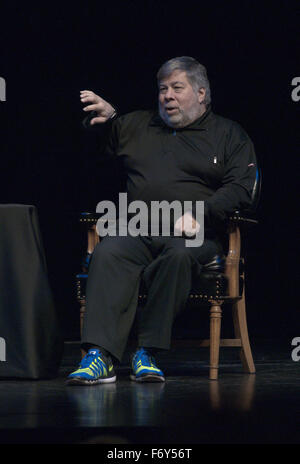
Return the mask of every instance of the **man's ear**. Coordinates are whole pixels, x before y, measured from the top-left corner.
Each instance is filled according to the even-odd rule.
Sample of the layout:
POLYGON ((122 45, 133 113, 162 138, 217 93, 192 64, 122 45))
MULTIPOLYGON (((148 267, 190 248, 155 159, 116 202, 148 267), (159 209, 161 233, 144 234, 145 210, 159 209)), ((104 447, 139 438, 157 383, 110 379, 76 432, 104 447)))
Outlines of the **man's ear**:
POLYGON ((203 103, 203 102, 205 99, 206 93, 206 89, 202 87, 198 90, 198 99, 199 103, 203 103))

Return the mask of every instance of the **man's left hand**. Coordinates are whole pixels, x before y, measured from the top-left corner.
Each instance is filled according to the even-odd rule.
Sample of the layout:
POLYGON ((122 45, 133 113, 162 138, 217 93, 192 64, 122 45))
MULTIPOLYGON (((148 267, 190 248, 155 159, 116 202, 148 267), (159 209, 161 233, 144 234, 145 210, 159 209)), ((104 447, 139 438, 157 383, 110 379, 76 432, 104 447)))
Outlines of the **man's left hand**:
POLYGON ((196 221, 191 212, 187 212, 181 217, 177 220, 174 227, 174 231, 178 233, 179 235, 183 235, 184 234, 189 237, 196 235, 199 231, 200 230, 200 226, 198 222, 196 221))

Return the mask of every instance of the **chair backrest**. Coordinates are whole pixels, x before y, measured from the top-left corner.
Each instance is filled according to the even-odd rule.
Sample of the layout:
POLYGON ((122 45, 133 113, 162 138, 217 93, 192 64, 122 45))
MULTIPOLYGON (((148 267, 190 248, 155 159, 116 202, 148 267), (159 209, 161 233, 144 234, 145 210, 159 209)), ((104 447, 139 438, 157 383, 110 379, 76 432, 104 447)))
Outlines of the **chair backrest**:
POLYGON ((262 184, 262 174, 261 170, 257 165, 256 173, 256 177, 252 192, 251 199, 252 200, 251 209, 252 212, 256 212, 257 209, 260 201, 262 184))
POLYGON ((252 200, 251 206, 245 210, 241 211, 236 211, 229 221, 228 230, 228 253, 226 259, 226 270, 225 272, 228 279, 228 293, 230 297, 235 298, 239 297, 241 294, 240 284, 241 284, 240 266, 241 262, 241 237, 239 225, 245 223, 257 223, 258 221, 253 218, 257 210, 259 203, 261 194, 262 178, 261 169, 257 167, 256 172, 256 176, 251 196, 252 200))

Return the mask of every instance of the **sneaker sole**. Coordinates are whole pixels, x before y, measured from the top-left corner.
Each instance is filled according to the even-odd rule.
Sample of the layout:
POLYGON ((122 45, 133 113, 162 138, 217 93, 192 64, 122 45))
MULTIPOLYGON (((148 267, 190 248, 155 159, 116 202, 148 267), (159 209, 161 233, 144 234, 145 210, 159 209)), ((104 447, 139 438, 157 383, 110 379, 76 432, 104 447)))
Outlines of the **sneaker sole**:
POLYGON ((69 379, 66 380, 66 384, 69 385, 80 385, 89 386, 99 384, 108 383, 112 383, 116 382, 116 376, 112 377, 93 380, 84 379, 77 377, 76 377, 69 379))
POLYGON ((130 375, 130 379, 133 381, 140 382, 165 382, 165 378, 161 376, 157 376, 152 374, 145 375, 140 377, 136 377, 134 374, 130 375))

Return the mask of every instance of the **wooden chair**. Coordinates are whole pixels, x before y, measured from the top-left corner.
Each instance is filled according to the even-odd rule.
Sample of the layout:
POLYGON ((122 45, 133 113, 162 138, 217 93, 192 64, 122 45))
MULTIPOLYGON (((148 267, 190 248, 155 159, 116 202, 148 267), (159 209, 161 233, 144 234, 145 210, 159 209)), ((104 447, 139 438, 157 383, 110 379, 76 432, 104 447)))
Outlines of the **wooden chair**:
MULTIPOLYGON (((258 223, 253 214, 256 209, 260 195, 261 175, 258 170, 256 185, 253 190, 252 202, 253 206, 252 210, 242 214, 238 211, 228 219, 228 251, 224 263, 215 261, 205 266, 198 280, 191 290, 188 301, 198 304, 205 302, 210 308, 210 338, 203 340, 188 340, 176 341, 176 345, 210 348, 210 356, 209 379, 218 380, 219 358, 219 347, 238 347, 240 351, 240 357, 245 372, 251 374, 256 373, 249 340, 246 315, 245 290, 244 259, 241 255, 241 224, 258 223), (235 338, 231 339, 220 339, 221 329, 222 307, 223 303, 229 303, 232 308, 232 314, 235 338)), ((82 272, 76 276, 77 288, 77 298, 80 305, 80 331, 82 328, 82 323, 85 310, 85 287, 88 274, 88 262, 99 239, 96 230, 96 224, 99 218, 98 213, 80 213, 79 221, 86 227, 87 235, 87 251, 82 267, 82 272)), ((147 297, 141 285, 138 303, 143 304, 147 297)))

